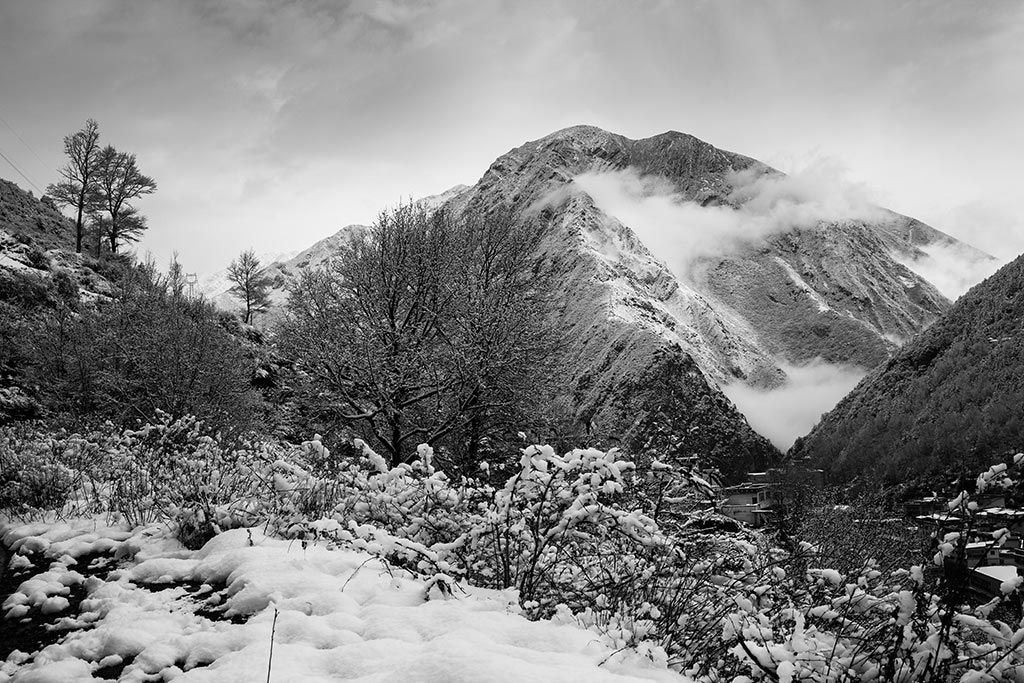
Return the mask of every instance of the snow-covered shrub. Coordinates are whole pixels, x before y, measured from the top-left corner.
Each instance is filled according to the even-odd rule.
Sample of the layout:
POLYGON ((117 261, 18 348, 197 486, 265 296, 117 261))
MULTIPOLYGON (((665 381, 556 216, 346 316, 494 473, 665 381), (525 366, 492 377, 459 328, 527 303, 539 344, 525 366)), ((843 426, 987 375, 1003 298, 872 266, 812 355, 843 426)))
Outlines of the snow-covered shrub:
POLYGON ((123 430, 109 423, 85 434, 56 433, 49 435, 31 430, 7 428, 0 433, 0 476, 5 492, 0 504, 9 514, 23 514, 32 509, 63 515, 105 512, 131 526, 163 521, 176 527, 180 538, 189 546, 199 546, 220 529, 255 523, 264 518, 270 505, 258 472, 275 457, 270 451, 282 448, 268 443, 232 445, 223 444, 193 416, 174 420, 160 413, 157 420, 135 430, 123 430))
POLYGON ((336 472, 317 476, 303 465, 303 461, 327 459, 326 450, 318 438, 305 443, 292 461, 277 460, 270 466, 273 486, 279 497, 274 518, 275 527, 287 533, 297 533, 348 545, 379 555, 395 565, 426 573, 462 573, 455 552, 464 542, 463 537, 470 522, 470 512, 486 488, 476 482, 465 480, 453 482, 433 465, 433 450, 424 444, 418 448, 418 460, 389 468, 383 458, 358 439, 355 443, 357 457, 341 462, 336 472))
MULTIPOLYGON (((576 450, 558 456, 550 446, 530 446, 521 452, 518 471, 499 489, 484 482, 462 478, 453 480, 435 467, 433 449, 420 445, 417 460, 389 468, 385 460, 362 442, 356 442, 362 457, 343 466, 327 481, 293 462, 275 461, 272 466, 275 490, 284 497, 278 509, 278 528, 346 543, 381 554, 394 564, 427 573, 439 572, 466 578, 478 586, 518 589, 521 602, 538 614, 550 614, 562 601, 582 609, 596 585, 622 586, 637 572, 629 558, 665 543, 652 519, 638 511, 621 508, 626 475, 633 467, 614 451, 576 450), (328 489, 337 501, 325 519, 310 518, 310 496, 319 499, 328 489)), ((323 449, 318 440, 303 445, 307 449, 323 449)))
POLYGON ((62 509, 78 483, 76 473, 61 462, 54 452, 59 447, 58 442, 41 440, 33 441, 25 438, 26 431, 22 428, 9 427, 0 430, 0 500, 3 506, 10 514, 23 518, 29 518, 49 510, 62 509))
MULTIPOLYGON (((775 571, 775 580, 751 587, 735 581, 730 587, 736 607, 724 619, 722 635, 733 663, 741 662, 740 672, 752 678, 785 681, 979 681, 1024 680, 1024 623, 1021 619, 1019 595, 1020 577, 1004 582, 998 597, 980 605, 970 592, 966 546, 970 539, 987 539, 992 547, 1002 544, 1009 535, 1007 530, 983 531, 979 528, 978 506, 965 491, 949 504, 947 515, 933 535, 934 553, 930 561, 895 571, 883 571, 868 557, 857 570, 846 573, 811 564, 816 555, 814 547, 804 546, 804 557, 785 556, 775 571), (811 567, 802 572, 786 573, 785 565, 811 567)), ((1005 465, 996 465, 978 477, 977 490, 1012 485, 1005 465)), ((1024 454, 1016 455, 1013 463, 1024 461, 1024 454)))
POLYGON ((574 594, 621 581, 622 574, 608 558, 616 558, 629 573, 628 560, 632 550, 664 543, 652 519, 638 511, 624 509, 615 503, 623 499, 624 475, 633 469, 633 463, 620 458, 616 450, 578 449, 560 456, 549 446, 530 446, 522 451, 519 470, 475 513, 465 542, 466 569, 474 582, 499 588, 516 587, 524 604, 549 612, 574 594))
POLYGON ((198 418, 188 416, 175 420, 161 412, 157 420, 134 430, 124 430, 111 453, 112 465, 119 473, 112 483, 111 506, 131 526, 157 521, 167 521, 177 526, 179 538, 187 547, 199 547, 220 530, 259 523, 268 511, 268 497, 264 492, 264 480, 260 475, 266 464, 274 459, 281 447, 267 442, 224 444, 198 418))

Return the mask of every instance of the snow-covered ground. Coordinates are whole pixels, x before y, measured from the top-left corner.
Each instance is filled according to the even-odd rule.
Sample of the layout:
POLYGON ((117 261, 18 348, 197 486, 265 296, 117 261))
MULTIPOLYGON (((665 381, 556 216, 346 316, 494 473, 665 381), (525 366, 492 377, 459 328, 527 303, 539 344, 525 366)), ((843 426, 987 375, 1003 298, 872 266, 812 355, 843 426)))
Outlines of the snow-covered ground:
POLYGON ((423 580, 365 553, 267 537, 257 529, 234 529, 215 537, 197 552, 185 549, 160 525, 129 530, 107 527, 101 517, 54 524, 0 524, 0 540, 12 552, 6 570, 22 580, 1 608, 8 619, 26 624, 52 621, 51 643, 35 653, 15 650, 0 667, 0 683, 62 683, 97 680, 246 682, 397 681, 477 682, 494 681, 582 682, 679 681, 686 679, 668 670, 662 657, 609 649, 596 634, 557 620, 534 622, 521 616, 515 594, 423 580))

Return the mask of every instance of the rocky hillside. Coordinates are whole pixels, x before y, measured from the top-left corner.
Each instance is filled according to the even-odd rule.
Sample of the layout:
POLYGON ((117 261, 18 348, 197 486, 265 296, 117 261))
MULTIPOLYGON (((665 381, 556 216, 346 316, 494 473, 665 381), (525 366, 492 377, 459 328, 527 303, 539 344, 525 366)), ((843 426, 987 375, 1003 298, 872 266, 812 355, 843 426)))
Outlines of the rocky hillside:
POLYGON ((738 313, 754 328, 761 346, 771 355, 799 365, 817 358, 828 362, 853 364, 870 369, 887 358, 895 348, 936 319, 950 304, 933 285, 896 259, 915 259, 920 241, 928 244, 952 239, 913 219, 891 213, 884 221, 870 222, 856 220, 824 223, 771 236, 761 244, 744 245, 734 253, 710 261, 698 277, 700 290, 738 313))
POLYGON ((41 201, 12 182, 0 178, 0 229, 5 235, 36 246, 42 250, 57 248, 74 250, 74 236, 73 227, 69 220, 60 213, 50 201, 41 201))
POLYGON ((41 201, 12 182, 0 178, 0 425, 8 420, 35 417, 40 407, 16 381, 19 369, 26 361, 24 352, 35 315, 40 311, 53 309, 62 304, 75 305, 80 299, 99 296, 110 291, 110 283, 102 272, 107 264, 74 253, 74 225, 47 201, 41 201))
POLYGON ((962 475, 971 476, 991 461, 1024 449, 1024 420, 1020 408, 1024 401, 1024 257, 1020 257, 962 296, 946 315, 865 378, 807 437, 797 442, 791 455, 810 458, 826 469, 834 482, 845 482, 857 477, 881 476, 889 483, 920 483, 925 486, 962 475))
POLYGON ((88 298, 110 292, 109 271, 119 269, 119 265, 106 259, 96 259, 87 255, 74 253, 74 223, 58 211, 47 198, 38 199, 12 182, 0 178, 0 288, 0 301, 8 300, 24 288, 24 279, 50 284, 55 276, 66 275, 78 288, 81 295, 88 298))

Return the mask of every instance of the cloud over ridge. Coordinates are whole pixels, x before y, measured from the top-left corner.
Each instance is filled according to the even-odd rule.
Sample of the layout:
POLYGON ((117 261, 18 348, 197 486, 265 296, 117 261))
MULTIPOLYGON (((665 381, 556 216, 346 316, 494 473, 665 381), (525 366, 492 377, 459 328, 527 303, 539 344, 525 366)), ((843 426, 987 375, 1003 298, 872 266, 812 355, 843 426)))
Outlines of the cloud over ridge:
POLYGON ((593 171, 576 176, 573 184, 592 198, 599 209, 630 227, 653 254, 665 262, 677 276, 686 278, 693 263, 702 258, 725 255, 742 245, 797 228, 810 228, 822 222, 883 220, 889 213, 872 203, 866 187, 846 181, 844 167, 832 160, 822 158, 788 175, 765 172, 758 168, 731 173, 726 177, 731 189, 723 205, 703 206, 680 196, 670 180, 657 176, 643 176, 635 169, 593 171))

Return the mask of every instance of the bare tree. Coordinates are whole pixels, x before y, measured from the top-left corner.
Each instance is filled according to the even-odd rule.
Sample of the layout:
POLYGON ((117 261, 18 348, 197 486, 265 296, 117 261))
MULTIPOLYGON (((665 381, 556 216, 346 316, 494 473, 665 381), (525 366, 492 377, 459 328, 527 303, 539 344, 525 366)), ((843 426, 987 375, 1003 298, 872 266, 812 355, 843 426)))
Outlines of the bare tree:
POLYGON ((64 137, 64 150, 69 162, 59 170, 62 180, 55 184, 47 185, 46 192, 58 206, 74 208, 76 214, 76 252, 81 253, 85 225, 84 220, 90 209, 90 205, 95 201, 95 194, 99 172, 99 161, 100 153, 98 123, 92 119, 88 119, 84 127, 80 131, 64 137))
POLYGON ((228 278, 233 284, 230 291, 244 303, 245 307, 243 322, 248 325, 252 323, 255 313, 265 311, 269 306, 269 291, 272 280, 268 276, 261 274, 262 264, 252 249, 241 253, 238 258, 232 261, 228 268, 228 278))
POLYGON ((538 230, 499 211, 487 216, 475 211, 457 218, 442 210, 432 214, 413 204, 382 213, 371 231, 354 234, 325 268, 305 274, 291 293, 284 338, 315 385, 312 391, 322 410, 379 447, 394 464, 411 458, 418 443, 441 445, 465 466, 478 460, 486 442, 511 435, 540 408, 557 344, 546 285, 533 266, 538 230))
POLYGON ((135 154, 120 152, 108 144, 100 151, 98 164, 99 170, 97 195, 99 204, 109 215, 109 223, 106 227, 106 236, 111 253, 116 253, 119 243, 127 241, 137 241, 141 233, 146 227, 143 217, 137 213, 130 202, 157 189, 155 181, 138 170, 135 154))

